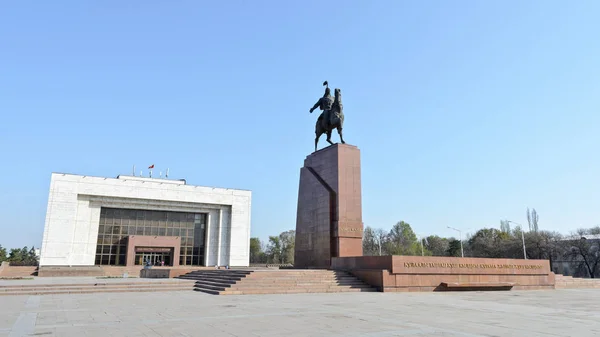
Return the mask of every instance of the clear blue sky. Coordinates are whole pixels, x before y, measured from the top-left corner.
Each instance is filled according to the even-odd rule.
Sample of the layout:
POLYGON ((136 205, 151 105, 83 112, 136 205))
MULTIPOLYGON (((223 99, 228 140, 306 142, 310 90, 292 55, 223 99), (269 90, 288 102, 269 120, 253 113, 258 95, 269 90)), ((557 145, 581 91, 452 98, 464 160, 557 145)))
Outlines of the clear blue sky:
POLYGON ((323 92, 321 84, 325 79, 344 93, 346 142, 359 146, 362 156, 363 220, 366 225, 388 229, 400 219, 409 222, 418 234, 455 235, 447 226, 473 230, 486 226, 498 227, 502 218, 525 223, 526 207, 537 208, 541 228, 566 232, 581 226, 588 227, 600 224, 600 42, 600 1, 523 1, 190 1, 13 1, 0 3, 0 140, 0 244, 10 247, 41 244, 51 171, 113 177, 155 163, 155 172, 169 167, 173 178, 185 178, 191 184, 248 189, 253 190, 252 235, 264 238, 294 228, 300 167, 313 148, 315 114, 307 112, 323 92))

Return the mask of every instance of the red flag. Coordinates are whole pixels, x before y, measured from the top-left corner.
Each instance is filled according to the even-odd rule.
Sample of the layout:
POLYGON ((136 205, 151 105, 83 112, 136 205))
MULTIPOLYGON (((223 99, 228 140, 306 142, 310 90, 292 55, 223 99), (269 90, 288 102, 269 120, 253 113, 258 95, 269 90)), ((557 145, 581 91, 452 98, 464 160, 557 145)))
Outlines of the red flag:
POLYGON ((152 165, 147 168, 149 169, 153 169, 154 168, 154 164, 152 164, 152 165))

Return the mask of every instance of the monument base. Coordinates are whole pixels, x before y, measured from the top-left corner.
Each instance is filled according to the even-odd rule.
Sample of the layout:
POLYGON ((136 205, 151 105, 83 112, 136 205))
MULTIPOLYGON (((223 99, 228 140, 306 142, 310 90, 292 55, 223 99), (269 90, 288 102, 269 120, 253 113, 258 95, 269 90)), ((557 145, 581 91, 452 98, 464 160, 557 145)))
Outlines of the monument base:
POLYGON ((407 256, 364 256, 360 257, 337 257, 332 259, 332 269, 348 271, 366 283, 384 292, 415 291, 485 290, 526 290, 555 289, 555 274, 551 271, 549 260, 496 259, 478 258, 434 257, 407 256))
POLYGON ((300 175, 296 229, 295 256, 295 268, 331 268, 331 257, 352 256, 362 256, 362 242, 363 228, 361 202, 360 151, 357 147, 346 144, 335 144, 315 152, 306 157, 300 175))

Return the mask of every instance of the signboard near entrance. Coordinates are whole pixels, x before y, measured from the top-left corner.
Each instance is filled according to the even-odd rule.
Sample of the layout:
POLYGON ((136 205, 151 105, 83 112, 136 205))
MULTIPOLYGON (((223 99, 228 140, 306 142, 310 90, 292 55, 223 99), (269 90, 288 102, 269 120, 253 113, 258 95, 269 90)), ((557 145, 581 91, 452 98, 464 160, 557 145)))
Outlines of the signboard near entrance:
POLYGON ((142 253, 161 252, 168 253, 172 251, 173 248, 165 247, 135 247, 135 252, 138 253, 142 253))

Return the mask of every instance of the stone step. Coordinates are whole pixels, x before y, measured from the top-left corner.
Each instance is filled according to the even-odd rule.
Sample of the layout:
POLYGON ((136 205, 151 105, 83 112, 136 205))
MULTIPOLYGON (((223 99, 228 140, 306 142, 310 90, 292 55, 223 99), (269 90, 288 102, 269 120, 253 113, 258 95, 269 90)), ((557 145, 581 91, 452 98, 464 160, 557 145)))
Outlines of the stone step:
POLYGON ((181 291, 189 291, 192 289, 189 287, 172 287, 170 288, 147 288, 143 289, 121 288, 99 289, 72 290, 72 289, 57 290, 55 289, 51 290, 39 291, 34 290, 0 293, 0 296, 9 296, 32 295, 44 295, 67 294, 80 294, 103 293, 110 293, 133 292, 158 292, 181 291))
POLYGON ((193 287, 195 289, 199 288, 200 289, 205 289, 217 291, 222 291, 226 289, 230 288, 230 285, 224 286, 208 284, 198 284, 193 287))
POLYGON ((249 271, 243 270, 245 271, 233 270, 198 270, 187 273, 189 274, 201 274, 222 275, 226 274, 231 275, 248 275, 252 273, 253 273, 253 271, 249 271))
POLYGON ((249 276, 245 275, 241 275, 223 274, 208 274, 192 273, 188 273, 180 276, 178 277, 182 277, 203 278, 212 278, 233 279, 241 279, 249 276))
POLYGON ((316 285, 314 284, 323 285, 329 285, 344 286, 359 285, 366 284, 359 280, 348 281, 344 282, 329 281, 323 282, 315 282, 303 280, 298 280, 286 282, 265 282, 259 281, 261 282, 252 281, 248 281, 235 283, 236 284, 260 284, 261 286, 268 287, 294 286, 311 285, 316 285))
POLYGON ((216 290, 207 288, 199 287, 195 287, 194 290, 195 291, 201 292, 213 295, 220 295, 222 292, 222 290, 216 290))
POLYGON ((309 271, 287 270, 258 270, 252 273, 254 275, 275 274, 298 275, 347 275, 348 273, 344 271, 321 270, 309 271))
POLYGON ((232 278, 239 279, 243 278, 248 277, 248 275, 228 274, 211 274, 193 273, 187 273, 180 276, 200 277, 206 277, 225 278, 232 278))
POLYGON ((107 283, 103 282, 91 283, 74 283, 52 284, 30 284, 10 285, 6 285, 0 286, 0 289, 25 288, 48 287, 54 287, 58 288, 69 287, 95 287, 118 286, 143 286, 147 285, 154 286, 177 285, 192 285, 195 283, 192 281, 185 281, 181 281, 165 282, 161 281, 153 282, 121 282, 107 283))
POLYGON ((263 294, 287 294, 310 293, 334 293, 357 292, 375 292, 376 290, 372 288, 348 289, 307 289, 299 288, 297 289, 286 290, 282 289, 276 290, 275 289, 271 290, 258 289, 254 290, 232 291, 224 291, 219 293, 219 295, 240 295, 263 294))
POLYGON ((373 289, 369 286, 327 286, 313 285, 311 286, 285 287, 273 287, 251 286, 236 286, 219 290, 227 292, 232 291, 255 291, 262 290, 271 292, 272 291, 282 291, 301 290, 309 292, 327 292, 335 290, 364 289, 373 289))
POLYGON ((587 288, 600 288, 600 279, 592 279, 574 278, 570 278, 562 277, 556 279, 555 284, 555 289, 575 289, 582 288, 580 289, 587 288))
POLYGON ((304 280, 318 282, 342 282, 357 279, 354 277, 332 278, 326 278, 304 277, 287 277, 283 278, 263 277, 256 277, 251 276, 244 279, 250 281, 255 281, 268 282, 266 281, 275 282, 283 282, 299 280, 304 280))
POLYGON ((250 275, 244 278, 249 279, 315 279, 319 280, 324 279, 339 279, 356 278, 353 276, 346 275, 342 276, 311 276, 313 275, 306 276, 302 276, 284 275, 280 276, 276 275, 250 275))
POLYGON ((194 277, 192 278, 187 278, 186 280, 197 282, 204 281, 208 281, 216 283, 231 284, 238 282, 243 279, 232 279, 222 278, 202 277, 194 277))
POLYGON ((219 272, 207 272, 196 271, 184 274, 185 275, 205 276, 226 277, 245 277, 251 274, 249 273, 239 273, 219 272))
POLYGON ((33 291, 50 291, 57 290, 55 291, 72 290, 83 290, 106 289, 161 289, 182 288, 192 289, 193 283, 191 284, 184 284, 162 285, 147 285, 125 286, 118 285, 104 286, 91 287, 86 285, 77 285, 61 287, 45 286, 41 285, 37 287, 18 287, 4 288, 0 289, 0 293, 24 292, 33 291))
POLYGON ((221 282, 210 280, 197 280, 194 286, 207 286, 214 287, 227 288, 237 284, 237 282, 229 283, 221 282))
POLYGON ((228 282, 223 282, 212 280, 208 280, 204 279, 206 280, 197 280, 195 283, 195 285, 205 284, 209 285, 227 287, 235 284, 239 282, 232 282, 234 283, 228 282))
POLYGON ((292 276, 293 277, 332 277, 347 276, 350 274, 343 272, 345 273, 304 273, 282 272, 255 272, 250 275, 258 277, 263 276, 271 276, 288 277, 292 276))
POLYGON ((196 281, 193 290, 210 294, 274 294, 297 293, 326 293, 335 292, 368 291, 372 292, 377 290, 347 272, 324 270, 297 270, 291 271, 287 270, 271 271, 245 271, 241 273, 237 271, 227 270, 223 271, 194 271, 181 276, 179 278, 196 281))
POLYGON ((194 272, 190 273, 182 274, 184 275, 191 276, 210 277, 218 277, 237 278, 243 278, 248 276, 249 274, 226 273, 201 273, 194 272))

